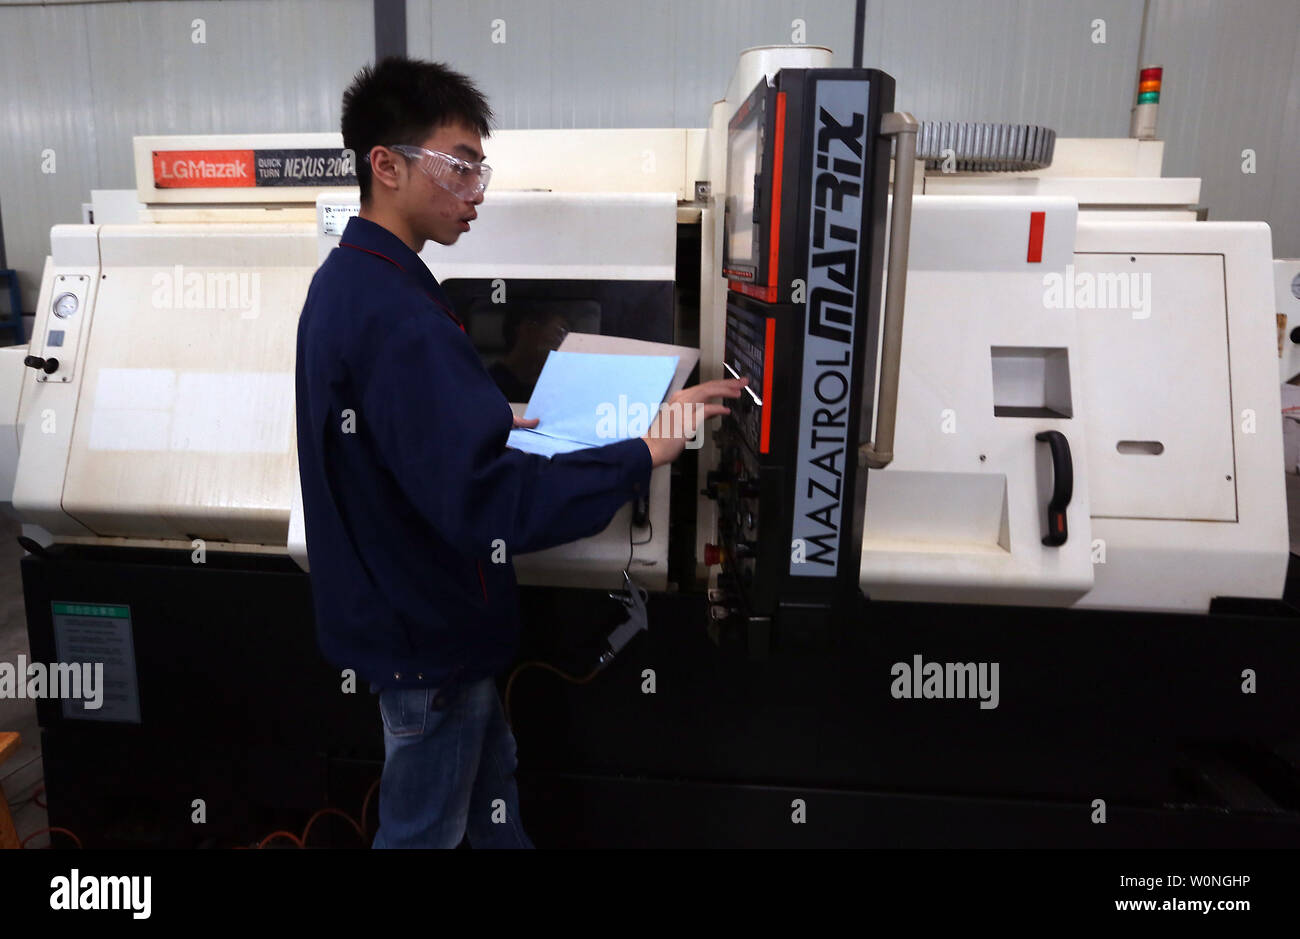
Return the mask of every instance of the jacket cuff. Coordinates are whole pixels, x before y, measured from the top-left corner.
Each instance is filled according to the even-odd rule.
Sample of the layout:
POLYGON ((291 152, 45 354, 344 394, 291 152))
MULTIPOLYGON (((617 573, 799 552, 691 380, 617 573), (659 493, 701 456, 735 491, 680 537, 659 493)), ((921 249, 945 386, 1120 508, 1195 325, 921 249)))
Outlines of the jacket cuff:
POLYGON ((627 490, 636 495, 648 496, 653 463, 649 448, 641 438, 633 438, 609 445, 610 452, 616 452, 624 471, 623 479, 627 490))

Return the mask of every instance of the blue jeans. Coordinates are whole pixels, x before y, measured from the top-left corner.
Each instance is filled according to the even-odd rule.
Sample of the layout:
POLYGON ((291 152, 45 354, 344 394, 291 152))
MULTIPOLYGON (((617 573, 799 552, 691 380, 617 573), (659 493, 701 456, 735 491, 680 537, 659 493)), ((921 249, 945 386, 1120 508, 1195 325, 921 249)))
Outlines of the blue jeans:
POLYGON ((516 743, 505 720, 495 683, 490 678, 460 687, 454 696, 445 696, 436 689, 391 689, 380 692, 379 705, 384 727, 386 757, 379 790, 379 828, 373 848, 456 848, 466 835, 472 848, 533 848, 521 824, 515 778, 516 743))

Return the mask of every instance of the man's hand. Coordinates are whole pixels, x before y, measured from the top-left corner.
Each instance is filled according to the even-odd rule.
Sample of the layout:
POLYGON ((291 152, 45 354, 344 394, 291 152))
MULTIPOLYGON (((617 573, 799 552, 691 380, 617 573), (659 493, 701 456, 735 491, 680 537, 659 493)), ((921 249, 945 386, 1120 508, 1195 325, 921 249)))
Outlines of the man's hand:
POLYGON ((653 466, 658 467, 670 463, 681 455, 685 448, 686 441, 702 431, 703 424, 712 417, 729 414, 731 410, 715 400, 720 398, 735 399, 741 395, 749 379, 719 379, 684 388, 670 397, 642 439, 650 450, 653 466))
POLYGON ((513 428, 522 428, 531 429, 536 428, 539 424, 539 418, 528 419, 516 415, 513 419, 513 428))

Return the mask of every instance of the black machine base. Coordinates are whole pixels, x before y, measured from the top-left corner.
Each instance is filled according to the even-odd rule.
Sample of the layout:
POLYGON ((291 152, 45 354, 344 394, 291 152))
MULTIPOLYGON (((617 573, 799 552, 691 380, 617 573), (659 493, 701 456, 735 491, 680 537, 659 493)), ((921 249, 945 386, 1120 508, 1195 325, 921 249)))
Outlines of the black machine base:
MULTIPOLYGON (((1300 617, 1288 604, 1218 604, 1219 612, 1200 616, 863 602, 861 623, 819 648, 776 648, 756 659, 744 643, 711 640, 703 594, 652 594, 648 631, 591 684, 571 685, 540 669, 520 674, 512 692, 525 823, 539 846, 893 846, 982 845, 1258 847, 1300 843, 1300 710, 1292 682, 1300 651, 1300 617), (997 663, 997 698, 913 696, 919 684, 900 685, 896 667, 920 663, 997 663)), ((114 602, 131 607, 141 715, 139 725, 66 719, 57 702, 39 701, 50 823, 75 830, 87 846, 194 847, 252 844, 278 827, 298 831, 315 810, 334 805, 355 816, 383 761, 376 701, 364 686, 350 694, 316 649, 307 577, 285 559, 209 555, 208 565, 193 565, 186 553, 99 548, 62 548, 22 561, 32 661, 55 661, 51 602, 114 602), (204 800, 206 822, 193 822, 195 799, 204 800)), ((524 589, 524 658, 549 660, 576 673, 619 615, 618 606, 593 590, 524 589)), ((320 844, 355 845, 356 835, 323 825, 320 844)))

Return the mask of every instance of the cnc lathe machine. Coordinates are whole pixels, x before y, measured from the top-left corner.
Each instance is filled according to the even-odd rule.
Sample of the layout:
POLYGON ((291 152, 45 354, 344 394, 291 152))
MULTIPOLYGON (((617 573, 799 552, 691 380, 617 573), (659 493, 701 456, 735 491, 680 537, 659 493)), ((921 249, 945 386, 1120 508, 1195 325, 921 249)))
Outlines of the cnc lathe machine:
MULTIPOLYGON (((934 123, 896 108, 905 91, 878 68, 831 68, 831 50, 805 45, 747 50, 703 128, 497 131, 486 142, 495 174, 473 235, 452 248, 428 245, 421 257, 449 292, 489 370, 555 349, 677 353, 675 384, 748 376, 748 392, 675 465, 655 470, 647 503, 625 507, 602 534, 520 559, 524 661, 549 664, 507 675, 525 822, 538 845, 1282 845, 1300 834, 1300 720, 1289 677, 1300 658, 1300 618, 1290 600, 1273 250, 1265 223, 1201 221, 1199 180, 1162 177, 1160 140, 1070 140, 1037 125, 934 123), (644 625, 593 681, 564 681, 588 673, 628 615, 624 571, 644 602, 644 625), (1095 799, 1108 802, 1110 825, 1086 823, 1095 799)), ((0 351, 0 488, 22 524, 24 597, 33 661, 103 661, 105 706, 38 701, 51 823, 78 831, 87 845, 243 845, 329 805, 360 806, 384 759, 375 698, 323 662, 316 649, 297 476, 292 379, 296 321, 312 274, 359 206, 349 158, 337 133, 135 137, 136 190, 94 192, 85 224, 54 226, 30 345, 0 351), (209 186, 203 166, 244 165, 246 185, 209 186), (210 824, 190 823, 192 799, 206 799, 210 824)), ((522 411, 525 380, 502 392, 522 411)))

